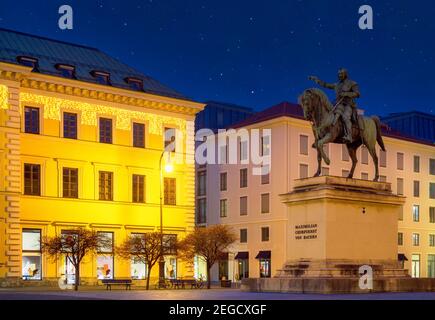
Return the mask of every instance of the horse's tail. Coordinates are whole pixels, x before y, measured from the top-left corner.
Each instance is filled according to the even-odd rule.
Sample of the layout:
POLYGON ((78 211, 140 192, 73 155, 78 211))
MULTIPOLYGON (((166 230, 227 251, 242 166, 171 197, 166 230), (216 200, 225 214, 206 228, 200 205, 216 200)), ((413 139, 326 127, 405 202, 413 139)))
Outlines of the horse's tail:
POLYGON ((381 129, 381 123, 379 117, 375 116, 370 117, 372 118, 375 123, 376 127, 376 139, 382 150, 382 151, 386 151, 384 143, 382 138, 381 129))

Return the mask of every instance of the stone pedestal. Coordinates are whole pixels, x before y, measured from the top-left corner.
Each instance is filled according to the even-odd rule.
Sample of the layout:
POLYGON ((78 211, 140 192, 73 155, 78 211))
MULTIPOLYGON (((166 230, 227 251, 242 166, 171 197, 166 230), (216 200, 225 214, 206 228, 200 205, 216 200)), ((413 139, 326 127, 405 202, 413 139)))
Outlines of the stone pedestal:
POLYGON ((398 220, 405 198, 393 195, 389 183, 374 182, 336 177, 325 176, 295 181, 294 191, 281 196, 283 201, 288 207, 288 226, 289 234, 288 241, 287 264, 277 273, 277 277, 341 277, 358 276, 358 268, 363 265, 370 265, 377 276, 406 276, 407 272, 401 269, 397 259, 398 254, 397 241, 398 220))
MULTIPOLYGON (((406 198, 392 194, 390 183, 375 182, 337 177, 325 176, 294 181, 294 191, 281 195, 282 200, 288 207, 287 263, 277 271, 273 279, 247 279, 242 284, 242 289, 256 291, 337 293, 352 292, 368 292, 359 286, 361 274, 360 267, 369 266, 373 276, 373 291, 409 291, 417 279, 410 279, 407 270, 402 269, 398 261, 398 248, 397 243, 398 219, 406 198)), ((428 281, 422 286, 430 290, 435 287, 435 281, 428 281)))

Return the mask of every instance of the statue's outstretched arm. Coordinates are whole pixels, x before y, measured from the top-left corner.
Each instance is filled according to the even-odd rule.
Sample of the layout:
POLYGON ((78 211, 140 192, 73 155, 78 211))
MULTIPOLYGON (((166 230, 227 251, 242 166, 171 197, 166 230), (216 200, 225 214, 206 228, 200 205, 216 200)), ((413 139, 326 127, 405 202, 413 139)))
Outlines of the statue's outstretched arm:
POLYGON ((319 85, 325 88, 330 89, 335 89, 336 85, 332 83, 328 83, 314 76, 310 76, 309 79, 315 82, 319 85))

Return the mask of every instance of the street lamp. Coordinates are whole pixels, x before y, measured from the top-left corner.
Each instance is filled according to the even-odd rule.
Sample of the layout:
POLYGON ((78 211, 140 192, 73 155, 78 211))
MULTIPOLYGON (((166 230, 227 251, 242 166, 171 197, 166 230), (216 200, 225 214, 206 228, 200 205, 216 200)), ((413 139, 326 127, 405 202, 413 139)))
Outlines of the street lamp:
MULTIPOLYGON (((163 252, 164 252, 163 243, 163 182, 164 184, 163 177, 163 171, 162 162, 164 154, 168 152, 168 160, 170 160, 170 151, 164 150, 160 157, 159 163, 160 183, 160 250, 161 254, 159 260, 159 288, 164 287, 165 283, 165 262, 163 252)), ((169 161, 166 163, 164 168, 165 172, 169 173, 173 171, 173 167, 169 161)))

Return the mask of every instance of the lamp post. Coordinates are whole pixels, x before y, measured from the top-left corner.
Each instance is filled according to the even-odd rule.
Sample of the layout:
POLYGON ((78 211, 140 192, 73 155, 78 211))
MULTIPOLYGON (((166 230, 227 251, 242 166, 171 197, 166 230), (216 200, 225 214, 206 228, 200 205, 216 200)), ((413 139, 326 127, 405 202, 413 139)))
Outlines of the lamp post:
MULTIPOLYGON (((163 243, 163 182, 164 184, 163 175, 163 171, 162 162, 164 154, 168 152, 168 160, 171 152, 165 150, 164 150, 160 157, 159 163, 160 183, 160 250, 161 254, 159 260, 159 286, 160 288, 165 286, 165 262, 163 252, 164 252, 163 243)), ((169 163, 165 165, 165 172, 172 172, 172 167, 169 163)))

